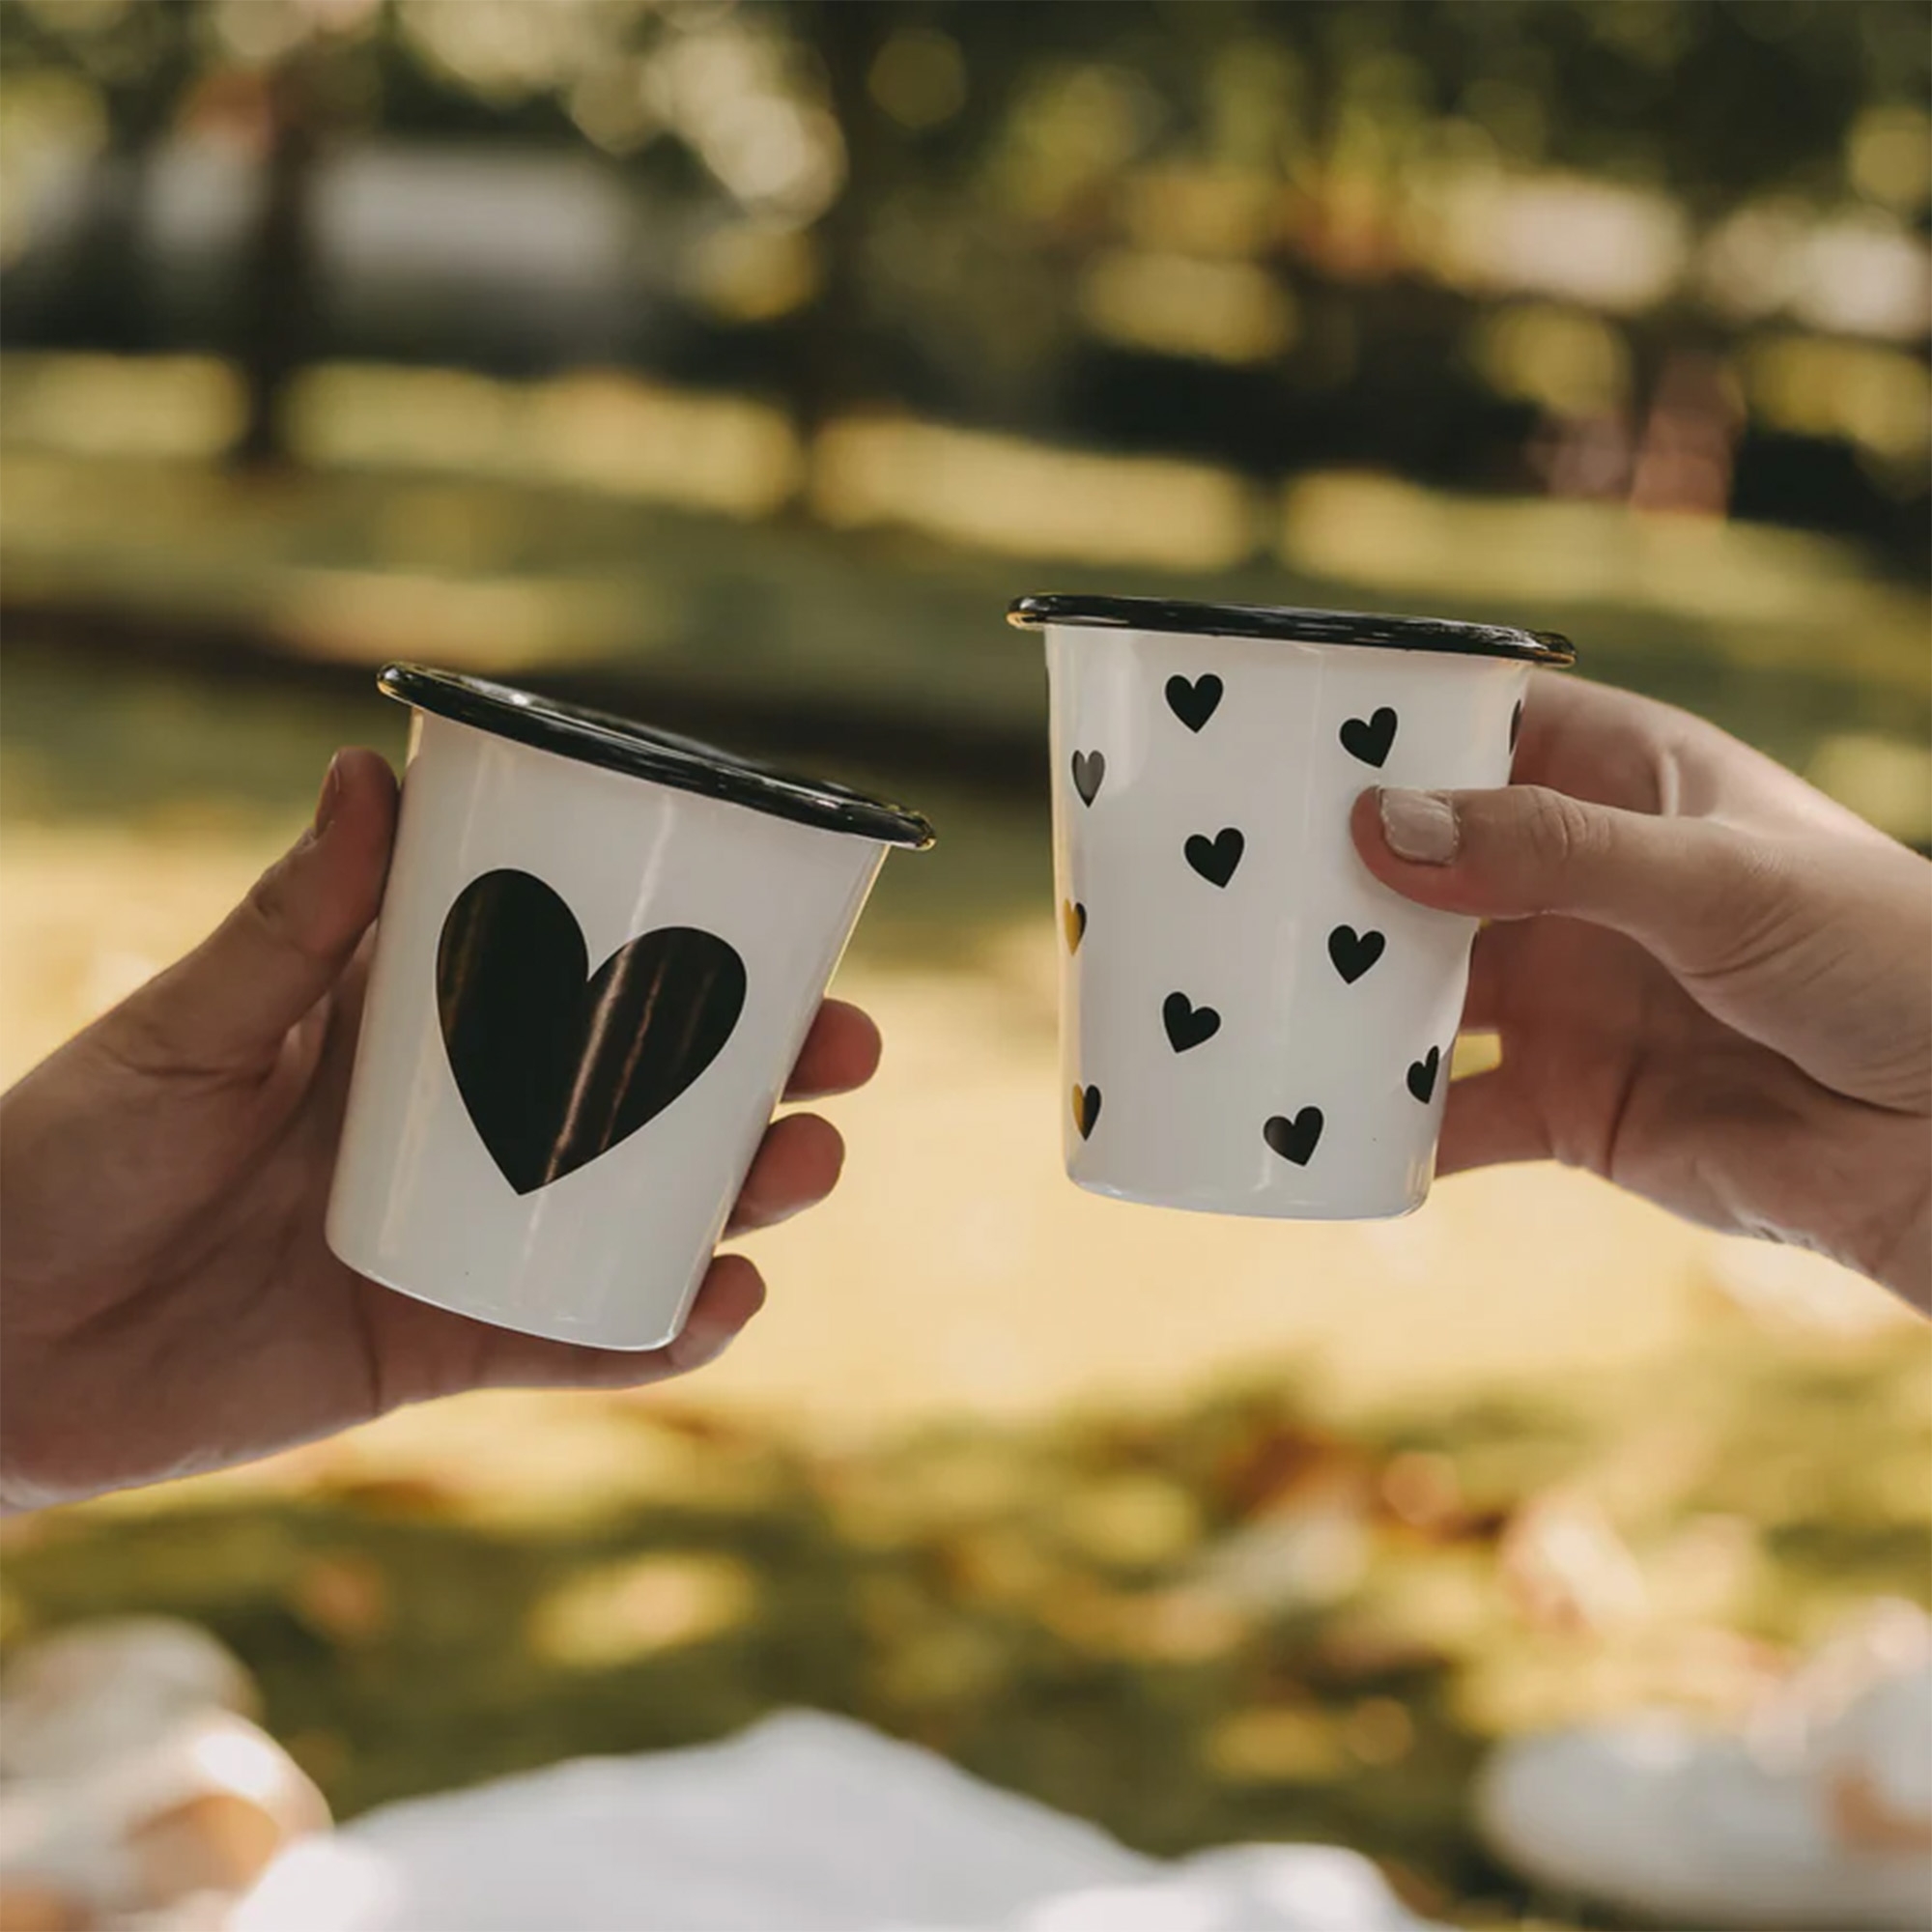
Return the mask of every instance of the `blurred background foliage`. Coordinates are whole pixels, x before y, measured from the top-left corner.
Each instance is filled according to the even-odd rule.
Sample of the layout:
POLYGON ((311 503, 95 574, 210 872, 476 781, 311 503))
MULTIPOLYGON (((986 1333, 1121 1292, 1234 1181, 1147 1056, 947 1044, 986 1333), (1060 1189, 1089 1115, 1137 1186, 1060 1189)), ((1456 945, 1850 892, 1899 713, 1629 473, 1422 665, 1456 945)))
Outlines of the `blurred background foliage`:
MULTIPOLYGON (((1376 6, 1135 0, 1038 7, 895 0, 729 5, 629 0, 9 0, 0 11, 0 248, 6 252, 6 437, 14 464, 14 601, 133 609, 325 634, 334 655, 415 627, 409 580, 465 580, 434 640, 496 659, 650 665, 680 652, 790 696, 823 690, 828 610, 786 615, 801 565, 864 627, 851 575, 899 578, 952 552, 1199 580, 1201 588, 1405 594, 1451 607, 1532 601, 1608 616, 1612 649, 1654 625, 1614 622, 1626 597, 1708 627, 1787 609, 1794 576, 1846 627, 1896 641, 1918 617, 1846 595, 1818 547, 1680 546, 1595 507, 1745 519, 1850 539, 1864 564, 1915 577, 1926 563, 1928 50, 1915 8, 1889 0, 1397 0, 1376 6), (740 552, 691 560, 681 515, 906 540, 887 550, 803 544, 727 592, 740 552), (1499 524, 1463 513, 1470 494, 1567 506, 1499 524), (233 469, 298 473, 298 493, 226 495, 233 469), (688 586, 640 595, 629 563, 688 586), (69 555, 109 529, 111 554, 69 555)), ((856 648, 837 699, 867 707, 875 678, 934 678, 981 724, 1032 716, 1035 687, 954 636, 912 638, 856 648)))
POLYGON ((894 1041, 879 1087, 845 1109, 855 1158, 840 1198, 760 1250, 782 1293, 748 1340, 676 1401, 460 1403, 270 1466, 13 1527, 0 1615, 10 1638, 108 1608, 165 1607, 208 1621, 264 1675, 271 1720, 345 1809, 574 1751, 686 1742, 795 1699, 856 1712, 1162 1851, 1240 1835, 1329 1834, 1375 1850, 1434 1911, 1507 1921, 1535 1903, 1481 1858, 1463 1813, 1467 1771, 1491 1737, 1662 1693, 1732 1709, 1838 1610, 1876 1591, 1925 1597, 1931 1349, 1846 1278, 1733 1253, 1574 1179, 1531 1173, 1460 1180, 1400 1229, 1309 1230, 1171 1222, 1075 1197, 1057 1177, 1042 694, 1036 647, 999 625, 1012 593, 1055 586, 1431 611, 1569 630, 1589 673, 1692 704, 1908 840, 1929 842, 1932 44, 1910 0, 0 0, 0 1071, 9 1077, 196 936, 297 826, 333 743, 402 744, 368 672, 391 655, 510 675, 893 787, 936 818, 939 851, 890 867, 848 974, 894 1041))

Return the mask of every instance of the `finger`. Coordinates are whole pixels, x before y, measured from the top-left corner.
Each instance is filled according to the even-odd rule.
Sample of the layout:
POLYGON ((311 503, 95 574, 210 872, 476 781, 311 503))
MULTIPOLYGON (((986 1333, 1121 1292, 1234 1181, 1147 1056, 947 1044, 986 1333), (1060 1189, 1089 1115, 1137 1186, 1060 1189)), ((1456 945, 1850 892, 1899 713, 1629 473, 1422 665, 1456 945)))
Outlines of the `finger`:
POLYGON ((1808 828, 1871 838, 1873 829, 1769 756, 1740 742, 1718 726, 1677 707, 1570 674, 1538 670, 1531 674, 1512 777, 1520 784, 1545 785, 1582 801, 1651 814, 1692 816, 1716 815, 1769 830, 1808 828))
MULTIPOLYGON (((637 1351, 593 1349, 502 1330, 491 1330, 479 1353, 470 1387, 626 1388, 649 1385, 703 1366, 719 1357, 763 1306, 767 1291, 757 1268, 742 1255, 715 1257, 680 1333, 663 1348, 637 1351)), ((467 1327, 480 1326, 451 1316, 467 1327)))
POLYGON ((1788 912, 1786 849, 1713 820, 1661 817, 1590 804, 1540 786, 1513 785, 1494 791, 1430 792, 1381 788, 1358 798, 1350 820, 1357 850, 1374 875, 1406 898, 1438 909, 1502 921, 1558 912, 1624 932, 1682 976, 1713 975, 1759 951, 1788 912))
POLYGON ((1538 670, 1530 676, 1512 777, 1517 783, 1545 784, 1583 801, 1656 813, 1683 809, 1677 794, 1688 750, 1709 728, 1691 715, 1644 696, 1571 675, 1538 670))
POLYGON ((260 878, 240 906, 195 950, 135 993, 104 1022, 121 1049, 155 1070, 242 1071, 273 1060, 288 1033, 335 982, 380 908, 396 818, 397 783, 386 762, 373 751, 352 749, 337 753, 325 780, 313 822, 291 850, 260 878))
POLYGON ((1550 1142, 1527 1081, 1506 1062, 1498 1069, 1452 1082, 1446 1098, 1436 1167, 1438 1178, 1487 1166, 1550 1158, 1550 1142))
POLYGON ((741 1255, 715 1257, 682 1331, 663 1351, 668 1373, 686 1373, 715 1360, 760 1311, 766 1299, 766 1286, 756 1266, 741 1255))
POLYGON ((1471 949, 1467 987, 1458 1030, 1466 1032, 1487 1031, 1500 1028, 1507 1008, 1512 968, 1513 938, 1523 929, 1512 924, 1484 926, 1477 934, 1471 949))
POLYGON ((816 1115, 792 1115, 777 1122, 767 1130, 736 1203, 726 1232, 732 1235, 774 1225, 826 1198, 836 1184, 843 1165, 844 1145, 837 1129, 816 1115))
POLYGON ((1475 936, 1470 952, 1468 978, 1459 1031, 1465 1033, 1494 1032, 1506 1029, 1540 1000, 1547 1001, 1549 991, 1548 945, 1551 935, 1547 927, 1529 921, 1499 921, 1483 924, 1475 936))
POLYGON ((877 1068, 882 1053, 882 1040, 874 1021, 862 1009, 844 1001, 827 1000, 820 1008, 794 1066, 784 1096, 790 1099, 812 1099, 849 1092, 867 1083, 877 1068))

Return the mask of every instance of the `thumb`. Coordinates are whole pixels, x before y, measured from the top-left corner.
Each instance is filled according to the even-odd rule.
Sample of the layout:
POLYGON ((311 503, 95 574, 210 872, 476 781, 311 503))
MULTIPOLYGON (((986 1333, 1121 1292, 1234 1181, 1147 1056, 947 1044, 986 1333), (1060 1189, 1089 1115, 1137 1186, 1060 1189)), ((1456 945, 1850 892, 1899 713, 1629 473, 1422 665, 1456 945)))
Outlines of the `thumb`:
POLYGON ((1358 851, 1374 875, 1406 898, 1438 909, 1501 921, 1552 912, 1578 918, 1627 934, 1680 976, 1719 973, 1752 951, 1782 916, 1784 862, 1778 849, 1713 819, 1651 815, 1585 802, 1548 788, 1524 785, 1492 790, 1435 792, 1381 788, 1362 794, 1350 822, 1358 851))
POLYGON ((380 907, 396 818, 396 782, 385 760, 370 750, 347 750, 336 753, 323 783, 313 822, 206 941, 131 996, 103 1022, 131 1059, 152 1070, 242 1072, 273 1060, 290 1029, 333 986, 380 907))

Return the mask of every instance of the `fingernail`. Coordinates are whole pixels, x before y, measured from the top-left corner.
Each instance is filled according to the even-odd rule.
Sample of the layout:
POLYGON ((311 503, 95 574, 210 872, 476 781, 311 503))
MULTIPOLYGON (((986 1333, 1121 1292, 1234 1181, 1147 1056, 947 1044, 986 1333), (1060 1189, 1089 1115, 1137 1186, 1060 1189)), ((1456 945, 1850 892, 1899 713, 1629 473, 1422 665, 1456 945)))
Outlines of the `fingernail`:
POLYGON ((1452 800, 1442 793, 1385 787, 1378 792, 1379 811, 1386 845, 1397 857, 1417 864, 1447 865, 1456 858, 1460 843, 1460 826, 1452 800))
POLYGON ((313 834, 318 838, 327 832, 336 812, 341 793, 341 754, 339 751, 331 759, 324 780, 318 799, 313 820, 313 834))

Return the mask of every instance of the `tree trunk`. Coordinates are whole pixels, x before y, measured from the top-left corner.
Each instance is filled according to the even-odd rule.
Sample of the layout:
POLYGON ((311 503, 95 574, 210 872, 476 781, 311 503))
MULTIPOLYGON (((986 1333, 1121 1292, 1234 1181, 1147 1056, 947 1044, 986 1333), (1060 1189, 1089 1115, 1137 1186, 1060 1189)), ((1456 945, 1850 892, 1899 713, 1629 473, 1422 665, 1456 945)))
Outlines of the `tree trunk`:
POLYGON ((821 290, 807 319, 795 404, 800 434, 808 446, 826 422, 860 397, 867 381, 867 304, 865 288, 865 245, 881 186, 884 128, 867 88, 870 69, 892 26, 892 8, 870 0, 823 0, 809 15, 812 39, 826 72, 832 110, 838 122, 846 156, 846 178, 842 190, 815 228, 821 266, 821 290))
POLYGON ((316 147, 313 76, 307 60, 298 51, 264 76, 268 139, 259 213, 240 273, 237 354, 246 392, 246 423, 233 454, 238 467, 255 469, 277 469, 288 461, 283 415, 288 388, 313 348, 317 289, 312 241, 311 192, 316 147))

